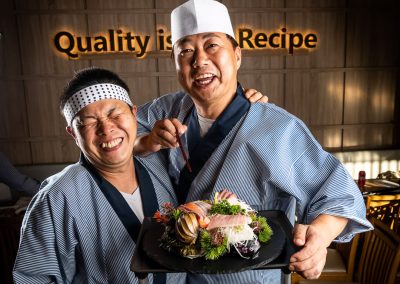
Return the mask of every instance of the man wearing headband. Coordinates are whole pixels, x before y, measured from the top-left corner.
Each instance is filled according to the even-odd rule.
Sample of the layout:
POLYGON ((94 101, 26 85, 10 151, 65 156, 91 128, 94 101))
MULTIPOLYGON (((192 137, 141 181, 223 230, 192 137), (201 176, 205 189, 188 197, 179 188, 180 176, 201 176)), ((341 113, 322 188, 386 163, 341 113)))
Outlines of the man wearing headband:
MULTIPOLYGON (((310 279, 319 277, 326 260, 327 248, 332 241, 349 241, 356 234, 372 229, 371 224, 365 219, 365 207, 360 191, 342 164, 333 156, 323 150, 302 121, 273 104, 250 104, 243 97, 242 89, 237 80, 237 72, 241 63, 241 51, 236 42, 227 8, 221 3, 211 0, 191 0, 174 9, 171 15, 171 26, 174 61, 179 81, 185 91, 162 97, 146 105, 138 111, 139 133, 151 133, 140 138, 141 151, 154 152, 163 147, 169 147, 169 173, 175 185, 179 203, 194 200, 210 199, 217 191, 227 188, 256 210, 283 210, 293 224, 297 220, 293 234, 294 244, 304 247, 291 256, 289 268, 310 279), (176 136, 183 134, 181 139, 189 156, 190 172, 179 149, 176 136)), ((204 283, 280 283, 282 273, 278 270, 258 270, 224 275, 188 275, 189 282, 204 283)))
MULTIPOLYGON (((84 70, 76 74, 66 87, 60 101, 61 109, 68 125, 66 130, 75 140, 81 151, 80 161, 67 167, 61 172, 44 181, 38 194, 33 198, 25 215, 21 232, 20 245, 14 269, 14 279, 16 283, 139 283, 134 273, 130 271, 131 259, 142 221, 145 216, 152 216, 159 209, 159 205, 168 202, 178 204, 160 155, 153 155, 145 159, 134 158, 132 154, 137 131, 136 108, 129 97, 127 85, 115 74, 105 69, 93 68, 84 70)), ((180 283, 185 280, 185 274, 168 274, 167 279, 168 283, 180 283)), ((166 283, 165 274, 149 275, 150 283, 166 283)))

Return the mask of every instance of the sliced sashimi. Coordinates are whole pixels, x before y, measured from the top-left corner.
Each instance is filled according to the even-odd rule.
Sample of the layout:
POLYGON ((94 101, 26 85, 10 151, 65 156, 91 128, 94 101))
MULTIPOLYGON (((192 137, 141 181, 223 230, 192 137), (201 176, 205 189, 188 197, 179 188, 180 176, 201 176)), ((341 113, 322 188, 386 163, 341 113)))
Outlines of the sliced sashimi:
POLYGON ((203 218, 207 216, 209 209, 210 211, 211 206, 212 205, 208 203, 203 201, 194 201, 179 206, 178 209, 186 213, 194 213, 199 217, 203 218))
POLYGON ((211 230, 215 228, 222 227, 232 227, 237 226, 246 225, 251 223, 251 217, 243 215, 224 215, 218 214, 213 216, 212 216, 209 223, 207 227, 207 230, 211 230))
POLYGON ((238 200, 237 195, 232 192, 226 189, 225 189, 221 191, 216 193, 215 196, 215 200, 213 201, 217 202, 222 200, 226 200, 231 204, 233 205, 238 204, 238 200))

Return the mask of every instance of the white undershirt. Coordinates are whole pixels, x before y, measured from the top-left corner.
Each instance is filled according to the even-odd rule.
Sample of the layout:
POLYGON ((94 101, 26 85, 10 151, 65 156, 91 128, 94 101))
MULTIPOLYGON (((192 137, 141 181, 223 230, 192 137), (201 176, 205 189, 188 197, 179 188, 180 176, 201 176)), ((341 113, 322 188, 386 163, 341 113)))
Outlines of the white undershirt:
POLYGON ((203 137, 208 131, 210 129, 212 125, 215 121, 214 119, 210 119, 200 116, 202 115, 197 114, 198 116, 198 120, 200 128, 200 136, 203 137))
POLYGON ((142 201, 140 193, 140 187, 137 187, 133 194, 129 194, 124 192, 121 192, 122 195, 127 202, 130 207, 137 217, 142 224, 144 218, 144 214, 143 210, 142 201))

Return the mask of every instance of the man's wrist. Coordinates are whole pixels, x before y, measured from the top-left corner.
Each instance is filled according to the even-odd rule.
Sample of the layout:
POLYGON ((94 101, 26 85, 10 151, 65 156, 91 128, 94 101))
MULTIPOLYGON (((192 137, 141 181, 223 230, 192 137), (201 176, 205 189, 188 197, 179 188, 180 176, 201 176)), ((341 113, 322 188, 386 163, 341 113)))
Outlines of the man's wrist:
POLYGON ((317 217, 311 224, 313 227, 324 235, 324 242, 326 246, 327 248, 337 236, 339 236, 346 226, 348 222, 348 219, 341 217, 331 215, 323 214, 317 217))
POLYGON ((145 156, 151 153, 150 149, 148 145, 149 141, 149 134, 144 134, 136 137, 136 138, 133 149, 133 153, 136 157, 136 155, 141 156, 145 156))

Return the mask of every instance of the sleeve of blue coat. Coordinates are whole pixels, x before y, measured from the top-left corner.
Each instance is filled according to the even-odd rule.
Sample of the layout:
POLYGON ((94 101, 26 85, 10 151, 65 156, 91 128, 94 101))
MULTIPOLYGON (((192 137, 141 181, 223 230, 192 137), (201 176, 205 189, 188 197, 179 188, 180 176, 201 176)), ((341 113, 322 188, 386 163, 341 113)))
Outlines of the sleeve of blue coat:
POLYGON ((329 153, 325 152, 317 142, 312 139, 310 140, 307 148, 292 166, 290 180, 296 189, 298 200, 297 215, 301 223, 309 224, 321 214, 325 214, 347 218, 349 220, 347 226, 335 241, 349 241, 355 234, 371 230, 372 226, 366 218, 366 211, 364 201, 361 193, 358 187, 342 163, 329 153))
POLYGON ((156 121, 163 119, 167 119, 176 118, 178 113, 181 107, 182 98, 186 95, 182 92, 178 92, 173 94, 168 94, 156 99, 151 102, 145 104, 138 107, 137 112, 138 130, 138 134, 145 134, 150 132, 154 125, 156 121))
MULTIPOLYGON (((70 283, 74 278, 76 269, 75 254, 76 238, 64 234, 64 229, 69 232, 73 231, 73 221, 66 212, 67 208, 58 211, 62 216, 55 214, 51 207, 47 195, 38 193, 32 201, 25 215, 21 231, 20 244, 14 268, 13 274, 15 283, 70 283), (54 225, 58 223, 61 225, 58 228, 54 225)), ((62 206, 62 199, 60 202, 57 206, 62 206)))

